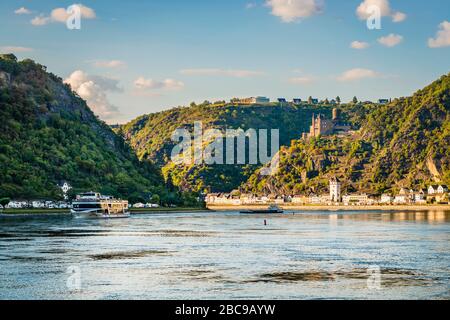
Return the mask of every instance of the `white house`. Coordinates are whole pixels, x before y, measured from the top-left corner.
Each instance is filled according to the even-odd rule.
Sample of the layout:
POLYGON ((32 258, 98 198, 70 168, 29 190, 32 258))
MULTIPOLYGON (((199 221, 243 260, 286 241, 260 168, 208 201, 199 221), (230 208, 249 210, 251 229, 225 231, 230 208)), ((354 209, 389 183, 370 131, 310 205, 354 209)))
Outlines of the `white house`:
POLYGON ((421 190, 419 192, 415 192, 414 195, 414 202, 417 204, 426 204, 427 202, 425 193, 421 190))
POLYGON ((343 199, 344 205, 348 206, 349 205, 368 205, 374 202, 370 200, 367 194, 350 194, 352 195, 347 195, 343 196, 343 199))
POLYGON ((255 195, 249 194, 242 194, 240 198, 241 203, 243 204, 252 205, 250 204, 255 204, 256 202, 257 197, 255 195))
POLYGON ((28 203, 25 201, 10 201, 7 206, 7 208, 15 209, 19 209, 28 207, 28 203))
POLYGON ((286 202, 284 196, 278 196, 274 199, 274 203, 277 204, 284 204, 286 202))
POLYGON ((305 204, 309 202, 307 197, 300 195, 294 195, 291 202, 294 204, 305 204))
POLYGON ((430 185, 428 188, 428 193, 429 195, 433 195, 436 194, 439 187, 438 185, 430 185))
POLYGON ((321 204, 321 197, 316 195, 313 195, 313 194, 309 196, 309 203, 314 204, 321 204))
POLYGON ((325 194, 327 195, 322 195, 320 196, 320 200, 321 204, 331 204, 331 198, 329 194, 325 194))
POLYGON ((438 189, 437 187, 437 192, 438 194, 442 194, 448 192, 449 190, 447 186, 445 185, 439 185, 438 189))
POLYGON ((31 206, 32 204, 32 208, 37 209, 45 208, 46 207, 45 202, 41 201, 32 201, 31 206))
POLYGON ((214 193, 216 194, 208 194, 206 197, 206 203, 209 205, 240 205, 241 201, 240 197, 236 196, 234 196, 228 193, 222 194, 214 193))
POLYGON ((382 194, 380 201, 380 203, 385 204, 390 204, 392 203, 394 199, 391 195, 387 194, 382 194))
POLYGON ((137 203, 133 205, 133 208, 145 208, 145 205, 142 203, 137 203))
POLYGON ((209 193, 211 194, 207 194, 205 198, 205 202, 208 204, 213 204, 217 201, 219 194, 217 193, 209 193))
POLYGON ((396 196, 395 196, 394 200, 394 204, 407 204, 409 201, 409 195, 407 194, 400 194, 396 196))

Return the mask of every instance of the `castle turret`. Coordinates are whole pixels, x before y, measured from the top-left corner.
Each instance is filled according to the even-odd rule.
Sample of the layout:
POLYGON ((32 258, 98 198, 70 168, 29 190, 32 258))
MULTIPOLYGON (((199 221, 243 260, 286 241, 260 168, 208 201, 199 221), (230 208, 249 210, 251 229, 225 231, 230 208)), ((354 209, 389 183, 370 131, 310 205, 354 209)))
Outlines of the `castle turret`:
POLYGON ((338 121, 340 117, 340 110, 336 108, 335 107, 332 111, 333 117, 332 115, 332 120, 334 121, 338 121))

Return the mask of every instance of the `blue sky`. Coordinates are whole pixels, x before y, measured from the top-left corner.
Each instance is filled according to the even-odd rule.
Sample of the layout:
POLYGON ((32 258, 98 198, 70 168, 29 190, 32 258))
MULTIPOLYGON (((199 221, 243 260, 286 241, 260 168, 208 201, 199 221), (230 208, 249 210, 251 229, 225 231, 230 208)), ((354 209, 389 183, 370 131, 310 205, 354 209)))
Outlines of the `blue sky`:
POLYGON ((271 97, 306 98, 311 95, 320 98, 341 96, 345 102, 355 95, 362 100, 406 96, 450 71, 450 23, 450 2, 439 0, 418 1, 406 0, 205 0, 138 1, 84 0, 81 30, 67 30, 61 11, 52 13, 57 8, 66 8, 75 1, 34 0, 22 1, 2 0, 0 4, 0 52, 12 51, 20 58, 31 58, 47 66, 50 71, 68 80, 99 116, 110 123, 127 121, 139 115, 188 104, 192 101, 215 100, 260 95, 271 97), (361 14, 365 5, 375 3, 380 6, 383 15, 381 30, 369 30, 361 14))

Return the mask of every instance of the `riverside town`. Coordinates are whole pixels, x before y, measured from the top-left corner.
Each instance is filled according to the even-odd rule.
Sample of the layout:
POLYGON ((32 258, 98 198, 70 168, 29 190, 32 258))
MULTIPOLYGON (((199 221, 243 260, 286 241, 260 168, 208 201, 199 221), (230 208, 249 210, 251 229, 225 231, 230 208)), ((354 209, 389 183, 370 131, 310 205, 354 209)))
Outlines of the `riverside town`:
MULTIPOLYGON (((341 0, 103 1, 9 0, 0 2, 0 302, 12 300, 151 300, 151 316, 162 310, 161 319, 230 318, 289 319, 294 314, 304 314, 306 305, 298 300, 364 300, 450 300, 450 0, 341 0)), ((420 309, 436 310, 437 303, 420 309)), ((327 307, 313 306, 315 313, 327 307)), ((130 311, 112 302, 125 313, 130 311)))

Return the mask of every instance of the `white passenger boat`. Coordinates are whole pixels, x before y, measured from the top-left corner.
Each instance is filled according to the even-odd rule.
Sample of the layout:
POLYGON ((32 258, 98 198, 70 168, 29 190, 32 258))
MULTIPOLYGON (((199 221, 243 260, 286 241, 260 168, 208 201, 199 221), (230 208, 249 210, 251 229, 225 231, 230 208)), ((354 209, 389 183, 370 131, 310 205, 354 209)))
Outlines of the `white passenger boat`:
POLYGON ((107 196, 103 196, 99 193, 93 192, 89 192, 78 195, 76 199, 72 204, 71 213, 76 217, 108 219, 127 218, 131 216, 128 209, 128 201, 117 199, 107 196))

